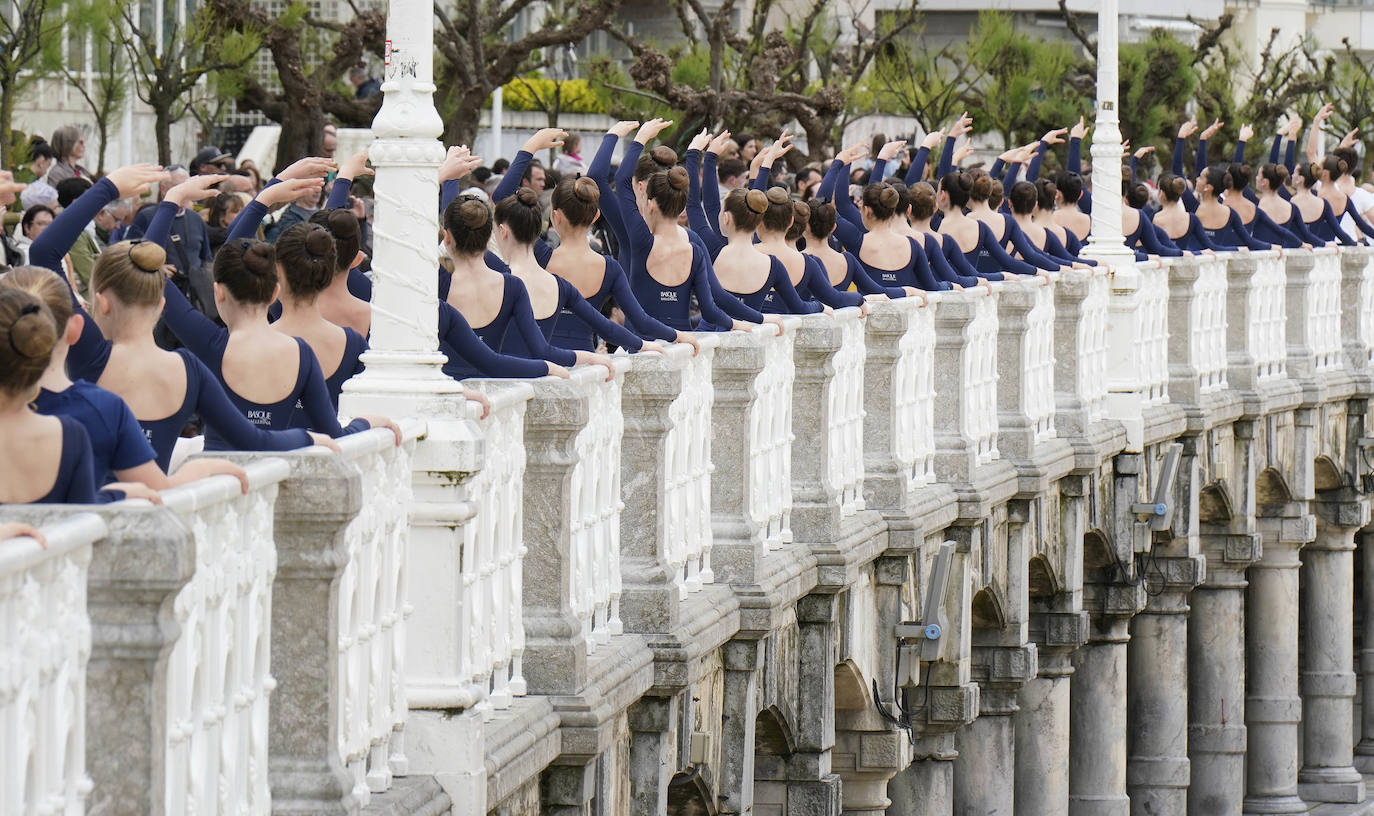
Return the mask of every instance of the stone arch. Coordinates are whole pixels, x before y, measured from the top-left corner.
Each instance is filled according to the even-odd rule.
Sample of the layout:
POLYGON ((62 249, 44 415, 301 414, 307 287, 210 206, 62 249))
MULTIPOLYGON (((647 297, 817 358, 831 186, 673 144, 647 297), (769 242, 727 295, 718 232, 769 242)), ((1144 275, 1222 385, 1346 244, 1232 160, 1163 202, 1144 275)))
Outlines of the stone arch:
POLYGON ((1222 525, 1228 524, 1234 516, 1234 504, 1228 487, 1224 481, 1217 480, 1204 485, 1199 492, 1199 523, 1222 525))
POLYGON ((714 805, 711 787, 701 768, 694 766, 673 776, 668 785, 666 816, 715 816, 717 809, 714 805))
POLYGON ((1293 500, 1293 494, 1284 477, 1276 468, 1271 466, 1263 469, 1256 475, 1255 486, 1255 495, 1257 508, 1271 507, 1286 504, 1293 500))
POLYGON ((990 587, 984 587, 977 592, 971 602, 972 621, 975 629, 1001 629, 1005 624, 1006 618, 1002 602, 995 591, 990 587))
POLYGON ((788 762, 794 750, 795 742, 792 731, 783 714, 776 706, 770 706, 757 713, 755 725, 754 782, 754 815, 759 816, 785 816, 788 812, 788 762))
POLYGON ((1085 583, 1094 582, 1102 582, 1109 583, 1119 577, 1116 557, 1110 538, 1100 529, 1094 528, 1084 533, 1082 557, 1083 561, 1083 579, 1085 583))
POLYGON ((1028 566, 1028 590, 1031 598, 1051 598, 1062 590, 1062 583, 1050 559, 1044 553, 1039 553, 1031 557, 1028 566))
POLYGON ((1317 456, 1314 461, 1314 487, 1316 491, 1337 490, 1346 486, 1346 481, 1343 473, 1331 457, 1323 454, 1317 456))
POLYGON ((872 707, 871 692, 861 670, 852 659, 845 659, 834 668, 835 710, 865 711, 872 707))

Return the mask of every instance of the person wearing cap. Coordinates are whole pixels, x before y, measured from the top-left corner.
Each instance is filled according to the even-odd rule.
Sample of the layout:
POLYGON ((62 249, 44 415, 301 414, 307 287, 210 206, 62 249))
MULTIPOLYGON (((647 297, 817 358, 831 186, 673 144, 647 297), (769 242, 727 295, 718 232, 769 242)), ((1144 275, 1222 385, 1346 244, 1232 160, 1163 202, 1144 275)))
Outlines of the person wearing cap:
POLYGON ((215 146, 206 146, 201 148, 189 165, 190 175, 214 174, 229 172, 228 167, 233 158, 230 154, 225 153, 215 146))

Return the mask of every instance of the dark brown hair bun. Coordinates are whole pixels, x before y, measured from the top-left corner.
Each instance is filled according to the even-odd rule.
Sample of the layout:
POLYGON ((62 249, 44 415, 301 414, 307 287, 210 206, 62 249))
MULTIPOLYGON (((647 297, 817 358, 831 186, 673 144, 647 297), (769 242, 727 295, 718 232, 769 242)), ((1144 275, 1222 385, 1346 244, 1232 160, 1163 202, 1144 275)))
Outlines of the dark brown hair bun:
POLYGON ((766 211, 769 204, 769 195, 756 189, 749 189, 745 197, 745 202, 749 210, 753 212, 761 215, 766 211))
POLYGON ((142 271, 152 273, 160 272, 166 261, 166 252, 162 247, 149 241, 135 241, 129 248, 129 258, 136 268, 142 271))

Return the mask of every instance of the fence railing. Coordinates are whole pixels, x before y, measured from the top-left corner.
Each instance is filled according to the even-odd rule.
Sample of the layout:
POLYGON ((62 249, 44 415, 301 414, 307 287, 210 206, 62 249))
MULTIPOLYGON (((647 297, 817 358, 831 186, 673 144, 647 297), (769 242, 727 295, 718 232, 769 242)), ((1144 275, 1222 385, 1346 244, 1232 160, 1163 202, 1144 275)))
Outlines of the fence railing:
POLYGON ((776 336, 774 326, 764 326, 752 331, 763 350, 763 368, 755 383, 757 397, 752 406, 749 423, 748 511, 766 546, 772 548, 791 541, 792 479, 791 457, 792 433, 792 393, 795 376, 793 353, 796 329, 791 328, 776 336))
POLYGON ((1284 376, 1286 372, 1286 359, 1285 332, 1286 328, 1285 299, 1285 260, 1273 251, 1251 253, 1256 268, 1250 282, 1248 319, 1246 325, 1250 352, 1253 357, 1257 379, 1261 381, 1284 376))
POLYGON ((195 544, 195 574, 176 596, 171 612, 181 631, 166 659, 167 710, 163 725, 165 759, 164 813, 269 813, 271 809, 268 770, 269 696, 276 684, 270 673, 272 590, 277 561, 273 527, 278 484, 290 473, 288 463, 275 457, 248 466, 250 490, 244 495, 236 478, 216 477, 163 493, 163 501, 191 531, 195 544))
POLYGON ((842 515, 849 515, 865 509, 863 486, 865 471, 863 457, 855 453, 863 450, 865 357, 864 326, 856 309, 843 309, 834 313, 833 319, 841 331, 839 348, 833 358, 834 375, 827 399, 829 406, 828 431, 826 438, 828 479, 840 498, 842 515))
POLYGON ((360 469, 362 508, 345 530, 347 561, 339 581, 337 669, 340 676, 340 700, 335 709, 339 751, 354 780, 354 794, 364 806, 373 792, 384 792, 390 787, 393 774, 406 772, 401 731, 408 709, 405 691, 405 622, 410 613, 406 595, 411 493, 411 460, 420 426, 409 422, 403 447, 396 447, 393 432, 381 428, 340 439, 341 458, 360 469))
POLYGON ((970 291, 959 296, 972 300, 973 318, 967 329, 968 352, 964 358, 962 384, 965 394, 964 404, 971 409, 964 412, 963 419, 968 437, 973 439, 977 464, 986 464, 1000 457, 997 443, 998 421, 996 409, 997 400, 998 302, 1000 292, 985 297, 981 292, 970 291), (978 410, 975 406, 986 406, 985 410, 978 410))
POLYGON ((1343 343, 1341 333, 1341 307, 1342 273, 1341 259, 1336 248, 1319 248, 1312 251, 1314 257, 1308 300, 1309 315, 1307 323, 1308 341, 1316 360, 1316 370, 1321 371, 1341 368, 1343 364, 1343 343))
POLYGON ((1138 305, 1138 336, 1135 359, 1142 389, 1142 406, 1147 407, 1168 402, 1168 347, 1169 333, 1168 320, 1169 276, 1168 263, 1156 264, 1146 262, 1138 266, 1140 278, 1138 305))
POLYGON ((91 623, 87 610, 87 576, 94 542, 105 536, 106 526, 98 516, 78 514, 42 530, 48 543, 45 549, 32 539, 0 539, 0 623, 6 634, 0 638, 0 779, 0 814, 81 814, 93 783, 86 773, 86 670, 91 651, 91 623))

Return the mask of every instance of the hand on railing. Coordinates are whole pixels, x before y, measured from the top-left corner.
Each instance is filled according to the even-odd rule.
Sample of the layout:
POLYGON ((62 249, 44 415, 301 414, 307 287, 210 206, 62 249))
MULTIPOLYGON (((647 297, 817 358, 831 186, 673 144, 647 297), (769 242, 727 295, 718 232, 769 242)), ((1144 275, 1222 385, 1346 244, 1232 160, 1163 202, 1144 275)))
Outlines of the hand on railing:
POLYGON ((314 446, 324 447, 336 453, 340 453, 341 449, 337 442, 331 437, 325 434, 314 432, 308 432, 314 446))
POLYGON ((47 549, 47 541, 40 531, 28 524, 15 522, 0 523, 0 541, 7 541, 11 539, 22 537, 29 537, 38 542, 42 548, 47 549))
POLYGON ((570 373, 566 368, 551 362, 546 362, 548 369, 548 375, 564 379, 570 378, 570 373))
POLYGON ((771 314, 765 316, 764 324, 776 326, 775 336, 781 336, 785 330, 785 325, 781 315, 771 314))
POLYGON ((139 482, 116 482, 105 485, 102 489, 122 491, 127 499, 143 499, 155 505, 163 504, 161 495, 155 490, 139 482))
POLYGON ((366 420, 372 428, 385 428, 389 429, 393 432, 395 439, 395 444, 398 448, 402 443, 402 433, 398 425, 388 417, 377 415, 364 415, 358 418, 366 420))
POLYGON ((674 342, 686 344, 692 347, 692 356, 694 357, 700 352, 700 343, 691 334, 678 331, 674 342))
POLYGON ((615 366, 610 356, 603 354, 588 352, 579 350, 575 352, 578 364, 597 365, 603 366, 608 370, 604 381, 609 382, 613 380, 615 375, 615 366))
POLYGON ((250 487, 247 474, 243 467, 227 460, 206 458, 192 460, 185 463, 173 474, 169 474, 169 481, 174 487, 217 475, 231 475, 239 480, 243 494, 248 494, 250 487))
POLYGON ((491 404, 488 398, 483 392, 472 389, 465 388, 462 392, 465 400, 478 403, 481 407, 481 413, 478 418, 485 419, 490 415, 491 408, 491 404))

